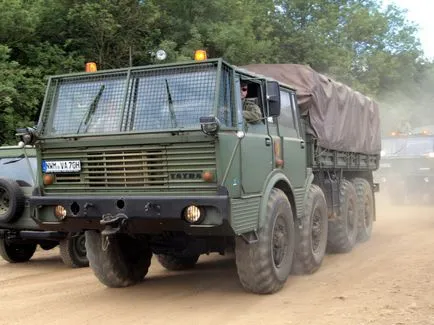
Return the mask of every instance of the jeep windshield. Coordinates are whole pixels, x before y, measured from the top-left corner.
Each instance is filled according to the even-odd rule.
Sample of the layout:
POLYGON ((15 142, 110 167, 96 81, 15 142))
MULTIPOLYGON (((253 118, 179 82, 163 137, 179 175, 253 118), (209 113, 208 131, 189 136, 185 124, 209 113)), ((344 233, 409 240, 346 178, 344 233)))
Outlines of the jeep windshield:
POLYGON ((208 63, 150 69, 139 69, 135 68, 88 75, 83 74, 70 76, 53 77, 50 82, 44 107, 43 134, 52 136, 78 134, 96 134, 118 132, 142 132, 181 129, 200 129, 199 117, 215 114, 215 103, 219 108, 217 115, 224 126, 232 126, 232 113, 226 112, 230 102, 229 80, 230 76, 228 69, 223 69, 221 78, 218 77, 217 63, 208 63), (221 87, 216 86, 220 78, 221 87))
POLYGON ((388 138, 382 140, 382 152, 384 157, 414 156, 422 156, 434 152, 434 137, 425 137, 408 137, 388 138))
POLYGON ((33 180, 32 173, 36 173, 37 164, 36 157, 29 157, 30 165, 32 170, 29 169, 29 165, 24 155, 18 155, 15 157, 0 157, 0 177, 4 177, 10 179, 16 180, 21 186, 34 186, 34 182, 33 180))

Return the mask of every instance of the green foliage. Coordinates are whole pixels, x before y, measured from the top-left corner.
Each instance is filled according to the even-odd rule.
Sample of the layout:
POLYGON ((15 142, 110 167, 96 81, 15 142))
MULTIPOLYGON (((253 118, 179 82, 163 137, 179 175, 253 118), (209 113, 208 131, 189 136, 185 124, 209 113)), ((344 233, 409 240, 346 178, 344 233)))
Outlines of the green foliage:
POLYGON ((0 136, 0 143, 7 143, 11 144, 15 142, 14 132, 17 127, 31 126, 35 123, 31 118, 36 116, 37 105, 40 99, 44 86, 39 71, 35 69, 21 67, 17 62, 10 60, 9 54, 10 49, 4 45, 0 45, 0 136))
POLYGON ((271 37, 272 26, 266 11, 273 10, 273 1, 247 0, 219 0, 211 1, 201 0, 197 1, 193 0, 180 1, 172 0, 162 0, 157 3, 161 13, 161 17, 157 24, 161 29, 163 37, 177 44, 175 50, 177 58, 192 58, 194 51, 199 48, 205 48, 211 57, 222 57, 232 63, 237 64, 256 62, 271 62, 273 57, 275 46, 271 37))
POLYGON ((431 64, 427 64, 423 72, 419 74, 417 80, 403 78, 399 86, 392 90, 384 92, 379 96, 378 100, 381 104, 383 133, 388 134, 393 131, 396 131, 397 127, 404 121, 408 121, 413 128, 430 124, 434 124, 434 111, 432 103, 434 102, 434 94, 432 90, 434 87, 434 66, 431 64))
POLYGON ((141 2, 130 0, 99 0, 93 1, 76 2, 69 10, 67 17, 71 47, 78 50, 89 60, 94 60, 104 69, 123 67, 130 65, 130 52, 133 64, 147 64, 151 62, 151 57, 149 53, 159 36, 159 30, 152 26, 160 15, 150 0, 141 2))
POLYGON ((37 119, 47 75, 83 71, 85 61, 96 61, 100 70, 155 63, 155 50, 162 48, 168 53, 167 62, 191 60, 195 49, 206 49, 210 57, 221 57, 236 65, 252 63, 298 63, 311 65, 314 69, 377 99, 380 103, 385 129, 391 128, 403 117, 416 124, 422 120, 434 124, 434 115, 430 108, 432 100, 431 91, 434 81, 433 64, 424 60, 415 25, 407 20, 405 12, 393 4, 384 8, 379 0, 143 0, 2 0, 0 6, 0 142, 16 142, 13 136, 16 126, 32 125, 37 119))

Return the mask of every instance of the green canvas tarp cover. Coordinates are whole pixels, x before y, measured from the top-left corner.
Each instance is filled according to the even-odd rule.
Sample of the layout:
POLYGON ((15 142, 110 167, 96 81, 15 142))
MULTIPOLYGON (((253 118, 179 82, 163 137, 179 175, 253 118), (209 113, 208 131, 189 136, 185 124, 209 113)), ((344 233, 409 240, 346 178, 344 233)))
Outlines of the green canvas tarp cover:
POLYGON ((319 146, 327 149, 368 154, 380 154, 381 148, 381 136, 379 112, 378 104, 371 99, 341 83, 335 81, 322 74, 318 73, 308 66, 295 64, 252 64, 240 67, 246 70, 271 78, 296 89, 297 99, 301 114, 308 117, 311 126, 306 131, 317 138, 319 146))

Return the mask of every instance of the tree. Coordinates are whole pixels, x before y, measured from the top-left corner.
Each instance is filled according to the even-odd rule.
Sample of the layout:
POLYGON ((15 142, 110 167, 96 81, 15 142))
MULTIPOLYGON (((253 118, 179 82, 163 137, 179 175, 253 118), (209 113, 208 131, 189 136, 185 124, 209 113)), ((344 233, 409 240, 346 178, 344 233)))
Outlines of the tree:
POLYGON ((211 1, 201 0, 197 1, 191 0, 182 1, 170 0, 162 0, 157 3, 162 16, 157 23, 165 40, 175 45, 171 50, 172 57, 178 60, 191 59, 195 49, 205 48, 211 57, 222 57, 235 64, 241 64, 253 62, 268 62, 272 60, 275 46, 271 37, 272 26, 268 16, 273 9, 273 1, 245 0, 234 1, 230 0, 219 0, 211 1))
MULTIPOLYGON (((252 63, 293 63, 308 64, 316 70, 379 100, 384 114, 407 114, 411 120, 416 120, 423 86, 422 80, 430 85, 432 80, 431 63, 425 60, 416 34, 417 26, 407 20, 405 11, 394 5, 383 8, 379 0, 183 0, 12 0, 0 2, 1 94, 0 140, 13 141, 14 127, 36 120, 42 98, 46 75, 83 71, 85 61, 96 61, 100 69, 106 69, 155 63, 153 55, 160 47, 168 53, 167 62, 191 60, 195 49, 206 49, 210 57, 222 57, 233 64, 242 65, 252 63), (408 103, 397 111, 395 102, 391 103, 389 97, 408 103)), ((433 116, 425 110, 425 116, 433 116)))
POLYGON ((40 76, 40 71, 33 69, 21 67, 17 62, 10 60, 10 49, 6 46, 0 44, 0 138, 0 144, 11 144, 16 143, 14 135, 16 127, 30 126, 34 125, 33 117, 35 117, 41 95, 43 91, 44 85, 40 76))
POLYGON ((361 91, 376 96, 381 92, 395 86, 403 75, 413 76, 417 73, 419 66, 417 59, 422 55, 419 43, 415 36, 416 27, 405 20, 405 12, 393 5, 387 7, 383 12, 377 0, 318 0, 314 1, 296 0, 277 0, 275 36, 282 45, 282 50, 279 54, 279 60, 283 62, 303 63, 311 65, 315 70, 324 73, 361 91))
POLYGON ((71 6, 67 15, 67 20, 69 27, 68 35, 73 49, 80 50, 86 60, 96 60, 102 69, 125 67, 130 64, 130 53, 134 64, 150 63, 152 57, 148 54, 154 49, 155 40, 159 37, 159 31, 152 26, 159 15, 151 1, 119 0, 101 0, 96 1, 79 1, 71 6))

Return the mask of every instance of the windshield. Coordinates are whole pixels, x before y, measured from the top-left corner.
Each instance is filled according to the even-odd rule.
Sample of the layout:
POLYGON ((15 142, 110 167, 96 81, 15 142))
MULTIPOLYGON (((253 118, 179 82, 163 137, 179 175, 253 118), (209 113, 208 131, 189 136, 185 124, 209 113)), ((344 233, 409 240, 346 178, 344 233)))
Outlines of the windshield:
POLYGON ((383 156, 419 156, 434 152, 434 137, 410 137, 406 138, 391 138, 382 140, 382 152, 383 156))
MULTIPOLYGON (((45 110, 49 111, 48 125, 42 133, 55 135, 93 133, 140 131, 192 128, 200 128, 199 117, 213 115, 216 100, 217 82, 217 64, 208 64, 161 68, 157 70, 132 70, 130 74, 126 71, 109 74, 96 75, 54 79, 51 83, 49 94, 45 106, 45 110)), ((219 107, 229 105, 231 93, 226 91, 218 97, 218 115, 226 111, 219 107)), ((226 126, 232 126, 232 118, 225 117, 222 122, 226 126)), ((222 80, 228 81, 229 72, 224 70, 222 80)))
MULTIPOLYGON (((16 157, 0 158, 0 177, 2 177, 18 181, 21 186, 33 186, 34 184, 31 171, 24 155, 21 155, 16 157)), ((29 160, 34 173, 36 173, 37 164, 36 157, 28 157, 29 160)))

